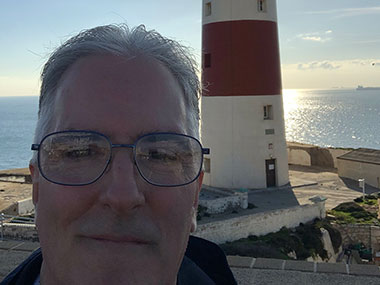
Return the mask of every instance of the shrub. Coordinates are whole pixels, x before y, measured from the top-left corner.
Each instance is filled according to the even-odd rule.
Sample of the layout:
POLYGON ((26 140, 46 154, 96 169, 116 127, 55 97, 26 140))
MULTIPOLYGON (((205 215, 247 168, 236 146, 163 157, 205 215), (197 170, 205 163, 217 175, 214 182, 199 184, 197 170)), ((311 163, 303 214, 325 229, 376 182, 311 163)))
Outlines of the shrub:
POLYGON ((375 200, 378 198, 376 196, 372 195, 366 195, 365 198, 369 200, 375 200))
POLYGON ((316 219, 313 223, 301 224, 295 229, 291 230, 284 227, 277 232, 268 234, 264 236, 259 237, 252 235, 247 238, 232 242, 229 242, 221 245, 222 249, 229 255, 235 255, 272 258, 289 259, 291 258, 287 255, 291 252, 295 252, 298 259, 303 260, 309 257, 318 255, 323 259, 327 259, 327 253, 323 247, 323 243, 321 239, 322 235, 320 228, 323 227, 329 231, 333 246, 336 253, 342 242, 341 236, 339 232, 331 226, 327 220, 322 220, 316 219))
POLYGON ((338 211, 344 212, 348 213, 357 212, 365 211, 361 206, 353 202, 345 202, 347 203, 343 203, 334 208, 333 209, 333 210, 338 211))

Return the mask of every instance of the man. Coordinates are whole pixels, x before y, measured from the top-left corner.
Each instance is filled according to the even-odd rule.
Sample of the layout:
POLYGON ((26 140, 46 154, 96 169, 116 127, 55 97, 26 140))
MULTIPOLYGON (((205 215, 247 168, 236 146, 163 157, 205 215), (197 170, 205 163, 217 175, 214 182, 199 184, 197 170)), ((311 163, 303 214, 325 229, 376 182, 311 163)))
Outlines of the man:
POLYGON ((5 279, 3 284, 95 284, 236 284, 220 249, 212 243, 194 238, 189 241, 189 234, 195 230, 198 198, 203 176, 201 168, 205 150, 199 142, 199 120, 198 97, 200 86, 193 60, 181 45, 141 26, 131 30, 124 26, 109 25, 87 30, 67 41, 53 53, 43 69, 38 122, 32 148, 35 152, 30 167, 33 183, 33 200, 36 210, 36 219, 42 254, 38 251, 5 279))

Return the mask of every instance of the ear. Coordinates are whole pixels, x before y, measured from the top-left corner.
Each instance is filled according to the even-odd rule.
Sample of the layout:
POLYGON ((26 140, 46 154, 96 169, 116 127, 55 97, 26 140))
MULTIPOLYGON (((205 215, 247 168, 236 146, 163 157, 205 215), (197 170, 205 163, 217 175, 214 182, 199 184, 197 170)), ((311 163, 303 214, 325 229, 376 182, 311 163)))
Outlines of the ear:
POLYGON ((38 195, 39 177, 39 173, 38 169, 36 169, 34 164, 30 163, 29 165, 29 169, 31 174, 33 190, 32 191, 32 196, 33 204, 36 206, 38 202, 38 195))
POLYGON ((195 232, 197 225, 197 212, 199 201, 199 196, 201 189, 203 180, 204 172, 202 171, 199 176, 198 180, 197 181, 197 187, 193 203, 192 212, 192 219, 190 232, 192 233, 195 232))

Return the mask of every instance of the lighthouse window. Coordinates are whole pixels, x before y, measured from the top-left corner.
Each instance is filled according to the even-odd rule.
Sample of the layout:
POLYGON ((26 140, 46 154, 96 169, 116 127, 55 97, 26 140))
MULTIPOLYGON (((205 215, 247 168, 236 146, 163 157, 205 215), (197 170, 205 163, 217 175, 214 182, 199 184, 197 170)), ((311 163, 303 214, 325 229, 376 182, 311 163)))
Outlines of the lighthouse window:
POLYGON ((204 68, 208 68, 211 67, 211 55, 210 53, 206 53, 205 55, 204 53, 204 68))
POLYGON ((266 0, 258 0, 258 11, 261 12, 266 12, 266 0))
POLYGON ((265 129, 265 135, 273 135, 275 133, 274 129, 265 129))
POLYGON ((273 110, 272 105, 265 105, 263 108, 263 114, 264 120, 272 120, 273 118, 273 110))
POLYGON ((210 16, 211 14, 211 2, 209 2, 205 4, 205 16, 210 16))

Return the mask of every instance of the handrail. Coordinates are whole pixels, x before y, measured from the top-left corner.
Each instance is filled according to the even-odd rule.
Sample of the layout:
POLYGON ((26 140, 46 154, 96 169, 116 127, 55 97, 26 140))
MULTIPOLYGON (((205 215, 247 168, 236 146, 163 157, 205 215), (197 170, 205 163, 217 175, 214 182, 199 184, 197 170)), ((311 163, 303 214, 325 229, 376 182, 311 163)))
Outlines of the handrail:
POLYGON ((3 221, 7 219, 13 219, 17 220, 21 222, 21 221, 28 224, 30 223, 33 224, 35 223, 35 219, 34 218, 26 217, 19 216, 7 215, 3 213, 1 213, 1 215, 0 220, 3 221))
MULTIPOLYGON (((34 218, 24 217, 19 216, 7 215, 3 213, 1 213, 0 216, 0 225, 1 229, 0 238, 1 241, 4 240, 4 234, 5 220, 12 219, 13 219, 20 222, 20 223, 27 224, 31 224, 31 225, 35 224, 35 220, 34 218)), ((17 224, 19 223, 15 223, 13 224, 17 224)))

